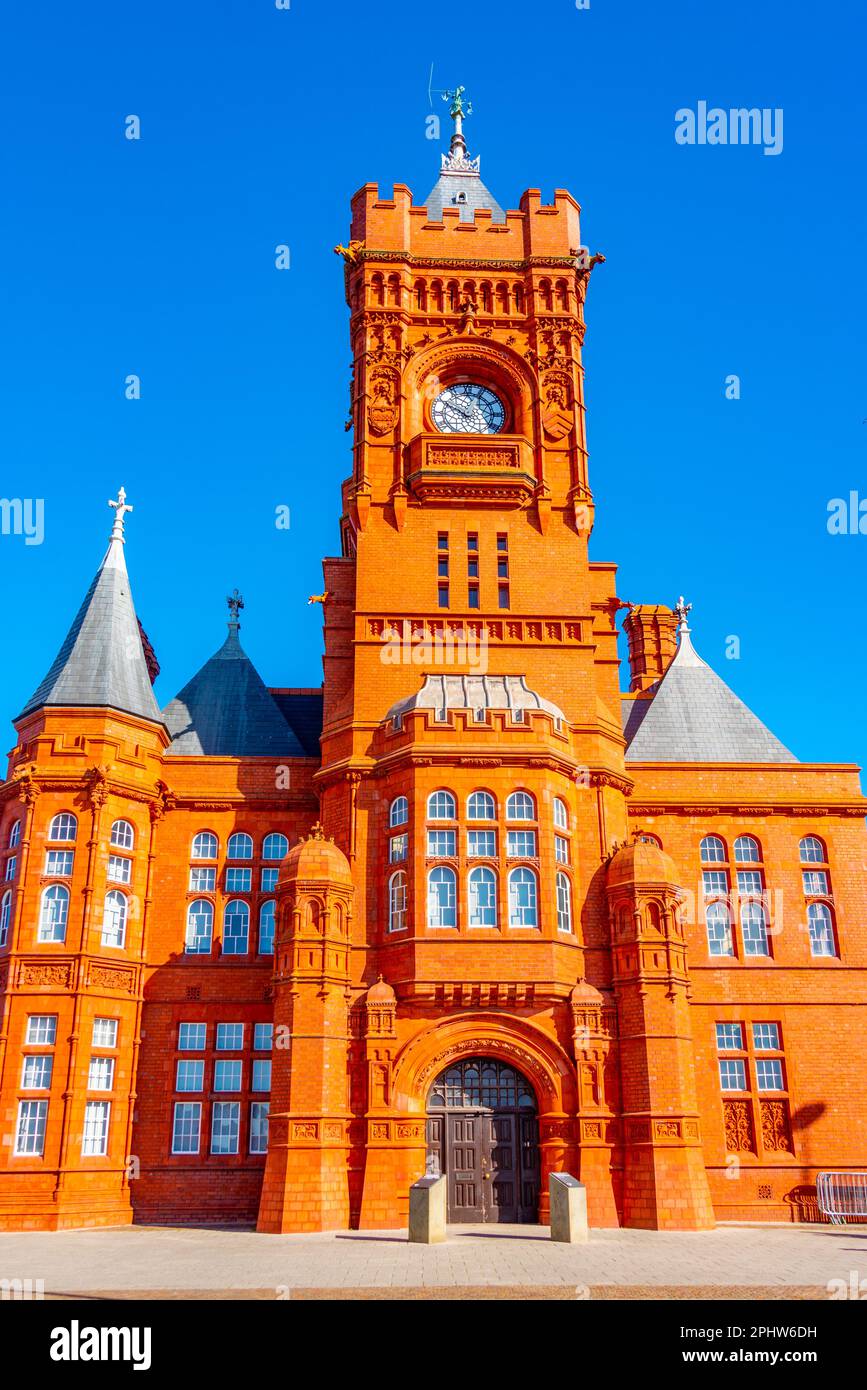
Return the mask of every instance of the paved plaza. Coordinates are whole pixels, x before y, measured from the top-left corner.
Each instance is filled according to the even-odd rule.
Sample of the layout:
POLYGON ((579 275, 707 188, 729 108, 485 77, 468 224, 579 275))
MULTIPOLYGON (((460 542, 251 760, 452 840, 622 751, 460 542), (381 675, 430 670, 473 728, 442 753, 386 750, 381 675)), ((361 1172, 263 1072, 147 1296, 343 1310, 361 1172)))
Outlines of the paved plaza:
POLYGON ((404 1231, 275 1236, 240 1229, 134 1227, 54 1233, 0 1234, 0 1279, 42 1280, 45 1297, 130 1296, 181 1298, 521 1298, 828 1298, 835 1288, 867 1285, 867 1227, 723 1225, 708 1233, 663 1233, 634 1230, 593 1230, 586 1246, 557 1245, 550 1240, 547 1226, 452 1226, 446 1243, 430 1246, 409 1244, 404 1231))

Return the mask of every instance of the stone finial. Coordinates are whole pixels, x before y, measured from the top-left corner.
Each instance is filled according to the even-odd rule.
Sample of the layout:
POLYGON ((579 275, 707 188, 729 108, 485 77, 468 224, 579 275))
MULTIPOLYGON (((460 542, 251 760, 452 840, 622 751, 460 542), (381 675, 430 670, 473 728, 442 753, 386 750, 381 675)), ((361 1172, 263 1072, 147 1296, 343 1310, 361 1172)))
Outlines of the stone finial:
POLYGON ((108 504, 115 512, 113 525, 110 539, 124 543, 124 518, 126 513, 134 509, 132 505, 126 503, 126 490, 121 486, 116 500, 109 499, 108 504))
POLYGON ((226 598, 227 605, 230 613, 229 625, 230 629, 236 629, 240 628, 239 613, 245 607, 244 600, 237 587, 236 587, 231 595, 226 598))
POLYGON ((325 839, 324 830, 318 819, 311 829, 311 832, 308 838, 315 841, 322 841, 325 839))
POLYGON ((683 596, 681 595, 674 609, 679 621, 678 632, 681 633, 690 631, 687 621, 687 616, 692 608, 692 604, 686 604, 683 596))

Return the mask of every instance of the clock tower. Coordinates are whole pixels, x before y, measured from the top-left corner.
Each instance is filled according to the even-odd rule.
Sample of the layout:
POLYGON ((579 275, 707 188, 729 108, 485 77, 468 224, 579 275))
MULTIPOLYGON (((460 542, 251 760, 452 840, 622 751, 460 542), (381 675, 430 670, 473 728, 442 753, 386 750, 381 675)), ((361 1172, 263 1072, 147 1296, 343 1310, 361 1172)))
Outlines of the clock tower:
POLYGON ((354 196, 349 244, 341 247, 350 315, 352 472, 343 485, 342 556, 325 561, 324 717, 318 785, 324 831, 346 858, 354 893, 347 931, 346 974, 306 978, 291 969, 303 915, 293 895, 279 908, 275 1016, 302 1016, 329 1020, 286 1059, 287 1078, 275 1077, 275 1108, 265 1185, 268 1229, 293 1229, 286 1174, 323 1202, 306 1221, 395 1227, 405 1221, 410 1183, 427 1170, 448 1174, 450 1219, 545 1220, 549 1171, 565 1169, 586 1181, 595 1224, 617 1224, 619 1074, 611 1050, 617 1026, 604 863, 626 838, 628 790, 619 695, 614 566, 587 557, 595 507, 588 479, 582 356, 585 296, 596 257, 582 248, 578 203, 562 189, 548 203, 532 188, 507 212, 487 189, 463 140, 464 89, 448 94, 455 129, 435 185, 422 205, 400 184, 388 196, 369 183, 354 196), (292 1068, 331 1076, 327 1109, 283 1111, 277 1097, 305 1094, 292 1068), (335 1039, 343 1034, 349 1054, 346 1076, 333 1064, 335 1039), (286 1133, 299 1135, 297 1153, 281 1153, 286 1133))

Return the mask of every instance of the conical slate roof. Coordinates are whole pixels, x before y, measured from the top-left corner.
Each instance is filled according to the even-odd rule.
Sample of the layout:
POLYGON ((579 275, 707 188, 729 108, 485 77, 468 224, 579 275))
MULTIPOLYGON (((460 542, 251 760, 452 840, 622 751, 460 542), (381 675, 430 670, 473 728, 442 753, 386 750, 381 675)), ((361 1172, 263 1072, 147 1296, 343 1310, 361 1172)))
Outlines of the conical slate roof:
POLYGON ((680 642, 675 656, 650 699, 625 702, 625 733, 627 740, 626 762, 670 762, 789 763, 798 761, 698 655, 692 645, 689 631, 684 620, 679 630, 680 642))
POLYGON ((304 756, 304 750, 240 643, 238 635, 239 623, 231 620, 227 640, 163 711, 163 719, 173 739, 167 755, 190 756, 304 756))
POLYGON ((159 708, 153 692, 124 558, 123 515, 127 509, 121 489, 115 523, 108 550, 50 670, 23 709, 19 718, 43 706, 111 707, 156 722, 162 722, 159 708))

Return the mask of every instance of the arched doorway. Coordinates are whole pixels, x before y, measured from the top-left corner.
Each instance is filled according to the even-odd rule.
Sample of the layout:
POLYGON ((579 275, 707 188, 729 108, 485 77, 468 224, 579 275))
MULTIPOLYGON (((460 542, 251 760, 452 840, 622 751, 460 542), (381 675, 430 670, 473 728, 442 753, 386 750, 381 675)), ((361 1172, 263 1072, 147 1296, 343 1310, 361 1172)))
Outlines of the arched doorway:
POLYGON ((426 1131, 429 1172, 441 1172, 448 1180, 448 1222, 535 1222, 538 1218, 540 1163, 536 1094, 527 1079, 512 1066, 481 1055, 454 1063, 439 1074, 428 1093, 426 1131))

